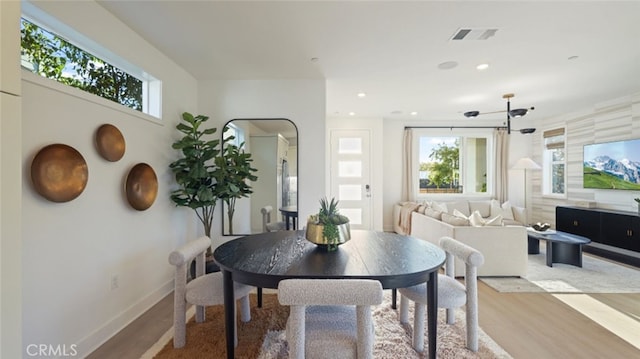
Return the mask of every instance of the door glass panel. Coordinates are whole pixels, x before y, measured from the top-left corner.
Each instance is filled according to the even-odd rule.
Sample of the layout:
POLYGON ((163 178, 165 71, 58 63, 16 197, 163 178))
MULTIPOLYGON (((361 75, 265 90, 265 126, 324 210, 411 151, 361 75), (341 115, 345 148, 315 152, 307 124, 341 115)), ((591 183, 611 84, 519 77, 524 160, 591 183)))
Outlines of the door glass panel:
POLYGON ((338 145, 338 153, 343 154, 362 154, 362 142, 361 138, 340 138, 338 145))
POLYGON ((339 187, 339 191, 338 195, 340 200, 362 200, 362 185, 345 185, 341 184, 339 187))
POLYGON ((363 224, 362 223, 362 209, 358 208, 342 208, 338 211, 341 212, 339 213, 349 218, 350 222, 350 224, 357 225, 363 224))
POLYGON ((361 161, 339 161, 339 177, 361 177, 362 171, 362 165, 361 161))

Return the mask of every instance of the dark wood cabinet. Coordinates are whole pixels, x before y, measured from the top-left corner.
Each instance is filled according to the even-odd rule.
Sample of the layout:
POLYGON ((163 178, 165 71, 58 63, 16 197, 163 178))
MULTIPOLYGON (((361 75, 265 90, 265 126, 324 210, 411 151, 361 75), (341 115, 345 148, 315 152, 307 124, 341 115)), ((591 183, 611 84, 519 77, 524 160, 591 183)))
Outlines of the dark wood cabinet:
POLYGON ((602 209, 592 209, 564 206, 557 206, 556 211, 556 229, 561 231, 580 235, 589 238, 596 244, 601 244, 605 246, 594 246, 593 250, 589 250, 589 245, 585 246, 585 251, 592 251, 597 254, 620 260, 636 265, 640 259, 640 217, 637 213, 602 209), (636 252, 638 256, 632 255, 632 261, 628 262, 628 253, 636 252), (624 254, 624 250, 631 251, 624 254), (622 248, 622 252, 617 250, 622 248))
POLYGON ((636 251, 640 251, 640 232, 638 232, 639 221, 639 217, 635 216, 623 215, 611 213, 601 213, 601 237, 602 243, 616 247, 636 251))
POLYGON ((569 207, 556 207, 556 229, 566 232, 583 236, 589 238, 595 242, 599 242, 600 222, 600 213, 590 210, 586 210, 569 207))

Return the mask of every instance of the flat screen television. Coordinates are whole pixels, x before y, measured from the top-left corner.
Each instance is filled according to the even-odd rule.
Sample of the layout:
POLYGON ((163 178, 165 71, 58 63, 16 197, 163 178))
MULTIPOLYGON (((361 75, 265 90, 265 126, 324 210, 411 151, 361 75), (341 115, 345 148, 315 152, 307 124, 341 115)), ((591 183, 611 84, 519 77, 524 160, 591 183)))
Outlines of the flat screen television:
POLYGON ((585 145, 583 149, 583 188, 608 189, 631 190, 640 190, 640 139, 628 140, 585 145))

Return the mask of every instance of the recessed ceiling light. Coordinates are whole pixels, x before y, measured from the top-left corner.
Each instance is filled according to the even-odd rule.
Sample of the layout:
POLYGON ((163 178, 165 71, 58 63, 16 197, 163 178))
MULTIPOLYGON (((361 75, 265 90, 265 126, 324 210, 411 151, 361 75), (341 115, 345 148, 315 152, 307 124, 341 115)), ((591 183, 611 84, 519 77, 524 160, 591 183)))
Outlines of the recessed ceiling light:
POLYGON ((360 98, 362 98, 366 97, 366 93, 362 92, 360 92, 356 95, 360 98))
POLYGON ((485 63, 477 65, 477 70, 486 70, 489 66, 489 64, 488 63, 485 63))
POLYGON ((568 60, 575 60, 579 58, 579 56, 575 55, 568 57, 568 60))
POLYGON ((439 69, 444 70, 451 69, 457 67, 458 63, 455 61, 448 61, 446 62, 440 63, 438 66, 439 69))
POLYGON ((350 117, 351 116, 354 116, 355 114, 355 112, 349 112, 350 117))
POLYGON ((319 60, 319 58, 317 57, 313 57, 309 60, 311 60, 311 62, 318 62, 319 60))
POLYGON ((402 114, 402 111, 398 110, 395 110, 390 113, 394 115, 398 115, 402 114))
POLYGON ((412 116, 416 116, 418 113, 419 112, 414 111, 410 113, 412 116))

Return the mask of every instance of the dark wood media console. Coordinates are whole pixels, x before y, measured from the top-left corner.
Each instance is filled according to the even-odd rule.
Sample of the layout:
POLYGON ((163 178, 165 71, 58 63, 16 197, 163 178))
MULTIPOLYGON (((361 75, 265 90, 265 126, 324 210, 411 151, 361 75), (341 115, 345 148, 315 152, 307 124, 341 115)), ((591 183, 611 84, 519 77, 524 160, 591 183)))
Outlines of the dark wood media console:
POLYGON ((557 206, 556 211, 556 230, 580 235, 592 239, 592 243, 584 246, 584 251, 592 253, 618 261, 640 267, 640 217, 637 213, 604 209, 595 209, 567 206, 557 206))

